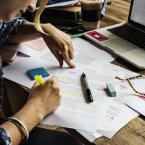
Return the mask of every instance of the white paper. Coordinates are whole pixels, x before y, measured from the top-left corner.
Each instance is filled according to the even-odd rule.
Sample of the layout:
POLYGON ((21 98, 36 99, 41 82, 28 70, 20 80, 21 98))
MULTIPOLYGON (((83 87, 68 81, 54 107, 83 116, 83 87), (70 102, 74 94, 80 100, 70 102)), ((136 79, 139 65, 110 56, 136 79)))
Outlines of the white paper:
POLYGON ((97 71, 98 69, 106 64, 107 64, 114 60, 114 57, 105 51, 100 49, 86 41, 81 38, 77 38, 72 40, 75 52, 74 62, 76 63, 78 67, 82 66, 87 68, 93 70, 97 71))
POLYGON ((75 51, 75 57, 74 61, 78 67, 75 69, 68 69, 68 66, 64 65, 62 69, 59 68, 58 63, 54 57, 47 48, 43 50, 45 51, 40 52, 38 56, 37 55, 31 56, 31 58, 25 58, 17 57, 15 61, 10 65, 4 68, 4 77, 23 85, 29 88, 31 88, 34 82, 30 80, 26 74, 27 71, 34 68, 43 67, 49 72, 51 76, 55 75, 59 77, 59 84, 62 92, 62 96, 61 105, 57 111, 52 115, 46 118, 43 123, 51 125, 57 125, 82 130, 88 131, 91 135, 96 134, 94 136, 98 137, 98 133, 110 138, 122 127, 129 121, 138 115, 138 114, 119 102, 113 102, 117 99, 122 101, 120 96, 115 98, 108 98, 108 97, 105 91, 107 81, 108 82, 114 82, 115 86, 119 84, 119 81, 115 79, 115 75, 122 76, 131 76, 135 74, 122 68, 114 65, 108 64, 114 59, 111 55, 104 51, 99 49, 85 41, 80 38, 76 38, 78 39, 73 39, 73 43, 75 51), (90 104, 86 104, 81 89, 80 80, 80 76, 82 72, 86 73, 91 90, 94 98, 94 102, 90 104), (126 116, 126 118, 123 117, 126 116))
MULTIPOLYGON (((96 121, 99 126, 97 130, 94 132, 90 132, 90 136, 89 133, 85 132, 87 137, 89 138, 89 136, 91 137, 96 132, 101 134, 109 138, 110 138, 125 125, 131 120, 139 115, 130 108, 120 102, 116 102, 116 98, 108 98, 108 97, 103 90, 96 91, 96 88, 101 85, 97 83, 96 82, 96 78, 103 79, 104 77, 100 75, 97 76, 99 77, 94 77, 92 76, 93 73, 89 74, 87 71, 87 76, 88 78, 93 77, 94 80, 93 81, 89 81, 89 83, 95 102, 95 107, 94 104, 91 104, 91 107, 87 109, 85 104, 78 107, 85 108, 83 110, 86 112, 90 111, 90 115, 91 114, 95 114, 97 118, 97 112, 92 112, 94 109, 98 107, 100 109, 100 113, 102 113, 101 110, 101 106, 98 105, 102 102, 100 102, 100 98, 102 100, 103 98, 103 102, 102 105, 104 106, 105 114, 101 120, 101 122, 97 121, 96 121), (105 104, 104 102, 105 97, 107 99, 108 103, 105 104), (107 109, 105 111, 105 105, 107 105, 107 109), (88 133, 88 137, 87 135, 88 133)), ((60 82, 61 89, 64 93, 65 98, 65 102, 68 98, 68 101, 64 103, 63 104, 63 110, 68 112, 69 108, 73 108, 74 105, 76 110, 77 108, 77 112, 73 113, 75 114, 79 112, 77 104, 78 101, 80 106, 79 98, 80 99, 83 99, 83 94, 81 97, 81 92, 79 88, 76 88, 76 87, 79 82, 79 80, 75 79, 79 72, 78 69, 76 72, 72 70, 71 72, 68 72, 60 76, 60 82), (68 84, 63 88, 63 87, 62 83, 64 84, 68 84), (71 99, 73 98, 74 100, 71 99)), ((48 124, 54 123, 57 118, 53 118, 51 123, 49 122, 51 121, 47 120, 44 123, 48 124)), ((62 123, 61 121, 59 125, 63 125, 63 121, 62 123)), ((90 117, 94 119, 93 115, 90 117)), ((85 124, 83 129, 85 130, 85 124)), ((102 84, 102 88, 103 86, 105 84, 102 84)), ((102 116, 102 114, 100 115, 99 113, 99 116, 102 116)), ((58 121, 56 124, 58 125, 58 121)), ((69 113, 72 113, 72 109, 71 112, 69 113)), ((81 123, 80 127, 82 125, 81 123)))
MULTIPOLYGON (((34 83, 34 81, 30 80, 28 76, 26 74, 27 70, 39 67, 44 67, 50 74, 59 76, 59 82, 60 88, 62 92, 62 96, 61 105, 59 109, 52 115, 45 119, 43 123, 51 125, 56 125, 78 129, 89 131, 93 132, 94 131, 99 128, 101 120, 101 116, 103 119, 103 115, 106 111, 109 104, 109 100, 107 100, 102 97, 101 98, 97 97, 96 93, 95 88, 92 88, 92 93, 94 98, 94 102, 88 105, 85 101, 83 93, 81 89, 80 80, 80 76, 82 72, 80 69, 80 71, 76 69, 59 69, 59 67, 54 67, 54 65, 50 64, 46 61, 40 60, 36 58, 34 59, 33 57, 25 59, 26 58, 17 57, 15 61, 4 69, 4 77, 5 77, 25 86, 31 88, 34 83), (80 120, 85 120, 85 122, 80 122, 80 120), (75 105, 75 109, 73 108, 75 105), (90 125, 87 124, 89 123, 90 125)), ((88 77, 91 76, 89 77, 95 76, 91 71, 91 74, 88 73, 88 77)), ((93 86, 92 84, 96 84, 94 79, 94 82, 90 82, 90 85, 93 86)))
MULTIPOLYGON (((136 94, 135 96, 135 93, 127 82, 120 82, 117 87, 117 90, 119 94, 118 97, 119 101, 120 100, 135 110, 141 114, 145 116, 145 96, 141 95, 137 96, 136 94)), ((139 91, 140 92, 145 93, 145 79, 144 77, 142 78, 131 80, 131 82, 135 89, 139 91)))
POLYGON ((81 130, 77 130, 77 132, 78 132, 83 136, 90 142, 92 142, 99 138, 103 136, 104 135, 102 135, 96 131, 97 132, 91 133, 81 130))
POLYGON ((17 57, 11 65, 9 65, 3 69, 4 73, 4 77, 13 81, 17 83, 27 87, 30 88, 32 87, 35 81, 31 80, 26 74, 28 70, 35 68, 42 67, 42 65, 45 69, 46 68, 48 67, 48 63, 47 62, 42 60, 34 59, 31 57, 29 58, 17 57))
MULTIPOLYGON (((114 100, 118 100, 126 104, 131 107, 131 108, 129 108, 126 106, 122 104, 122 105, 120 104, 119 106, 114 104, 113 106, 112 104, 112 109, 110 108, 113 112, 113 110, 117 112, 114 114, 118 114, 117 120, 115 119, 113 119, 113 125, 112 125, 114 128, 116 124, 117 125, 115 129, 112 128, 111 125, 110 123, 110 127, 113 129, 111 131, 107 131, 105 128, 104 131, 103 131, 98 132, 109 138, 112 138, 114 134, 132 119, 138 116, 138 113, 137 113, 130 109, 133 108, 134 109, 138 112, 144 115, 145 115, 145 101, 141 100, 141 98, 132 95, 133 93, 133 92, 130 86, 126 83, 120 83, 120 81, 115 79, 116 76, 123 78, 126 78, 138 75, 137 73, 133 72, 121 67, 112 64, 108 64, 104 66, 103 65, 102 69, 97 72, 105 75, 106 74, 113 77, 112 81, 111 81, 117 92, 117 96, 114 100), (118 87, 119 85, 119 89, 118 87)), ((143 92, 143 89, 145 86, 141 84, 144 84, 142 80, 141 83, 139 78, 137 81, 136 79, 136 84, 135 88, 139 89, 140 88, 143 92)), ((103 91, 103 86, 99 85, 100 88, 97 90, 100 90, 100 96, 102 93, 103 97, 105 95, 103 91)), ((109 127, 105 127, 108 129, 109 129, 109 127)), ((135 82, 134 83, 135 85, 135 82)))
POLYGON ((101 68, 103 69, 99 69, 101 70, 97 72, 101 74, 103 74, 109 76, 111 76, 115 78, 116 76, 121 77, 127 77, 125 78, 130 77, 137 75, 138 74, 134 72, 129 70, 116 65, 110 63, 105 65, 101 68))
POLYGON ((4 49, 5 47, 7 49, 16 51, 21 52, 24 54, 25 54, 31 57, 40 57, 40 53, 37 51, 28 47, 26 46, 28 45, 20 44, 5 44, 1 47, 4 49))
POLYGON ((81 134, 87 139, 91 142, 92 142, 96 139, 102 137, 100 136, 104 136, 111 139, 114 135, 130 121, 139 115, 138 113, 134 111, 130 108, 125 105, 115 101, 112 101, 111 105, 110 103, 110 106, 106 112, 106 114, 104 118, 104 120, 102 120, 101 129, 94 132, 89 132, 77 130, 80 134, 81 134))
MULTIPOLYGON (((145 116, 145 96, 140 95, 140 96, 135 95, 135 93, 126 81, 122 83, 118 80, 115 80, 116 75, 117 76, 123 79, 131 77, 138 75, 137 73, 131 71, 121 67, 112 64, 108 64, 104 66, 97 72, 105 75, 106 74, 113 77, 113 79, 112 83, 114 80, 118 83, 114 83, 114 85, 117 91, 118 95, 118 99, 120 100, 135 110, 141 114, 145 116), (102 71, 103 70, 105 71, 102 71)), ((145 93, 145 89, 144 91, 145 85, 145 78, 141 78, 139 79, 131 80, 132 83, 135 89, 141 92, 145 93)))
MULTIPOLYGON (((114 57, 105 51, 98 48, 86 41, 81 38, 75 38, 77 39, 72 39, 72 41, 74 49, 74 59, 72 60, 78 69, 79 68, 85 68, 91 70, 96 70, 94 71, 100 70, 100 68, 114 60, 114 57)), ((46 49, 39 54, 41 55, 40 58, 50 62, 54 64, 58 64, 57 60, 55 58, 51 53, 50 50, 46 49)), ((65 64, 64 66, 66 67, 67 65, 65 64)))
POLYGON ((106 113, 106 118, 104 118, 103 123, 105 124, 102 124, 101 130, 97 130, 97 132, 98 132, 106 137, 110 138, 110 139, 122 128, 130 121, 139 115, 139 114, 130 108, 125 105, 115 101, 112 101, 112 103, 110 107, 106 113))
POLYGON ((37 51, 33 49, 28 47, 27 45, 22 44, 20 45, 19 46, 17 49, 18 52, 21 52, 25 54, 31 56, 29 57, 39 58, 40 56, 40 55, 39 51, 37 51))
MULTIPOLYGON (((65 73, 64 73, 61 75, 59 75, 59 82, 60 88, 62 92, 62 96, 61 105, 57 111, 53 114, 45 119, 42 123, 50 125, 57 125, 65 127, 73 128, 87 131, 92 132, 93 132, 98 129, 100 129, 101 123, 102 125, 102 120, 104 117, 105 112, 107 111, 111 101, 109 98, 98 97, 96 94, 96 93, 92 87, 91 89, 94 100, 92 103, 86 103, 84 97, 81 87, 80 80, 80 75, 82 74, 78 74, 79 71, 73 71, 65 73), (66 117, 67 115, 67 119, 66 117)), ((95 82, 92 83, 95 84, 95 82)))

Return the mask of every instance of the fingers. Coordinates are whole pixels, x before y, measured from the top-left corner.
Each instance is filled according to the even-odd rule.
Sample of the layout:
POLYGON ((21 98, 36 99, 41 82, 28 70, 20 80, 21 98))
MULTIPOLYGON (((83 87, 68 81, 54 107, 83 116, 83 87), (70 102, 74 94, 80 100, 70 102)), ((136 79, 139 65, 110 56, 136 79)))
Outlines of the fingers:
POLYGON ((57 78, 55 77, 51 77, 47 80, 46 80, 45 84, 49 86, 52 86, 53 84, 57 84, 57 78))
POLYGON ((48 40, 47 36, 43 36, 44 39, 47 45, 51 47, 49 47, 50 50, 59 62, 61 68, 63 65, 63 59, 69 67, 74 68, 75 66, 71 61, 74 57, 74 51, 72 42, 70 36, 59 30, 55 28, 52 29, 54 29, 53 34, 51 31, 50 36, 49 42, 47 42, 48 40), (55 36, 54 34, 55 32, 55 36))
POLYGON ((74 51, 72 41, 70 39, 70 42, 68 46, 69 46, 68 54, 69 54, 70 59, 73 59, 74 57, 74 51))
POLYGON ((56 77, 52 77, 48 79, 45 84, 49 87, 56 88, 58 88, 58 81, 56 77))
POLYGON ((71 49, 69 49, 68 52, 70 59, 73 59, 74 57, 74 51, 71 49))
POLYGON ((66 63, 72 68, 76 67, 75 66, 71 61, 72 58, 73 60, 74 56, 74 51, 72 42, 70 36, 69 37, 66 33, 66 39, 64 39, 65 41, 63 46, 64 48, 63 57, 66 63))
POLYGON ((50 48, 50 50, 55 57, 58 61, 60 66, 60 69, 63 65, 63 59, 62 54, 57 51, 57 50, 50 48))
POLYGON ((54 91, 52 92, 55 93, 60 99, 61 94, 60 96, 60 90, 58 85, 58 81, 56 77, 52 77, 50 78, 46 81, 46 85, 48 85, 48 87, 52 87, 54 91))
POLYGON ((71 61, 70 55, 70 51, 69 51, 67 46, 65 44, 64 48, 64 52, 62 54, 64 60, 67 64, 69 67, 74 68, 75 66, 71 61))
POLYGON ((75 66, 71 61, 72 58, 73 60, 74 56, 74 51, 72 42, 70 36, 63 32, 62 33, 59 29, 60 34, 62 34, 61 37, 58 38, 60 39, 61 38, 62 39, 58 42, 61 42, 59 46, 61 48, 58 49, 62 55, 62 56, 64 60, 67 64, 69 66, 72 68, 76 67, 75 66))
POLYGON ((57 47, 59 46, 53 45, 53 41, 55 41, 50 37, 43 35, 43 40, 44 38, 45 42, 48 46, 50 50, 55 57, 58 61, 60 66, 60 69, 63 65, 63 58, 61 54, 61 52, 60 54, 58 50, 57 52, 56 46, 57 47), (49 39, 50 41, 51 42, 48 41, 49 39))
MULTIPOLYGON (((70 36, 66 34, 66 37, 68 37, 63 39, 67 42, 65 42, 68 48, 66 49, 68 52, 70 59, 73 59, 74 57, 74 51, 72 41, 70 36)), ((64 49, 66 47, 64 44, 64 49)))
POLYGON ((48 80, 50 81, 52 86, 54 85, 58 85, 58 81, 57 77, 53 77, 55 76, 52 77, 48 80))

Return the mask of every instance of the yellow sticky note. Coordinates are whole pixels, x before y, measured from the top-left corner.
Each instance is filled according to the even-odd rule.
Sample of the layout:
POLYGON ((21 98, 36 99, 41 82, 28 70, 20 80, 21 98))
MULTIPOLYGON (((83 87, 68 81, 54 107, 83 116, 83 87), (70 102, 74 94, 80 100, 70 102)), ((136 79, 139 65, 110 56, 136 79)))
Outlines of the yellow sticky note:
POLYGON ((45 83, 45 81, 41 75, 35 75, 34 78, 36 82, 40 84, 40 85, 45 83))

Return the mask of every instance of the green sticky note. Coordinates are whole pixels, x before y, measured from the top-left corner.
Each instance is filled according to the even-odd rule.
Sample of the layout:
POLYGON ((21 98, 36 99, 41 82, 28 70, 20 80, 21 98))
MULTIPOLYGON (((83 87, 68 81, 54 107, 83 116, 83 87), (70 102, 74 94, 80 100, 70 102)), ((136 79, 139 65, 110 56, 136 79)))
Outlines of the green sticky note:
POLYGON ((84 34, 85 33, 81 33, 77 34, 71 35, 71 39, 77 38, 83 36, 84 34))
POLYGON ((111 96, 111 97, 115 97, 116 95, 116 91, 112 84, 110 83, 108 83, 106 84, 107 88, 108 91, 111 96))

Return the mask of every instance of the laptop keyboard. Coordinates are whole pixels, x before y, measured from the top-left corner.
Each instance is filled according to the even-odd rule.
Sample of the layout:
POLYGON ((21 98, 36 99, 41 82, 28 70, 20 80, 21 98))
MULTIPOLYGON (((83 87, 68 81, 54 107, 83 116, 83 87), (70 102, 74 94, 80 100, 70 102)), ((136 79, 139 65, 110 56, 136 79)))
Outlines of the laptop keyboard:
POLYGON ((145 48, 145 33, 143 33, 143 32, 136 29, 126 24, 123 25, 118 27, 117 27, 109 29, 107 30, 122 38, 129 41, 142 48, 145 48))

